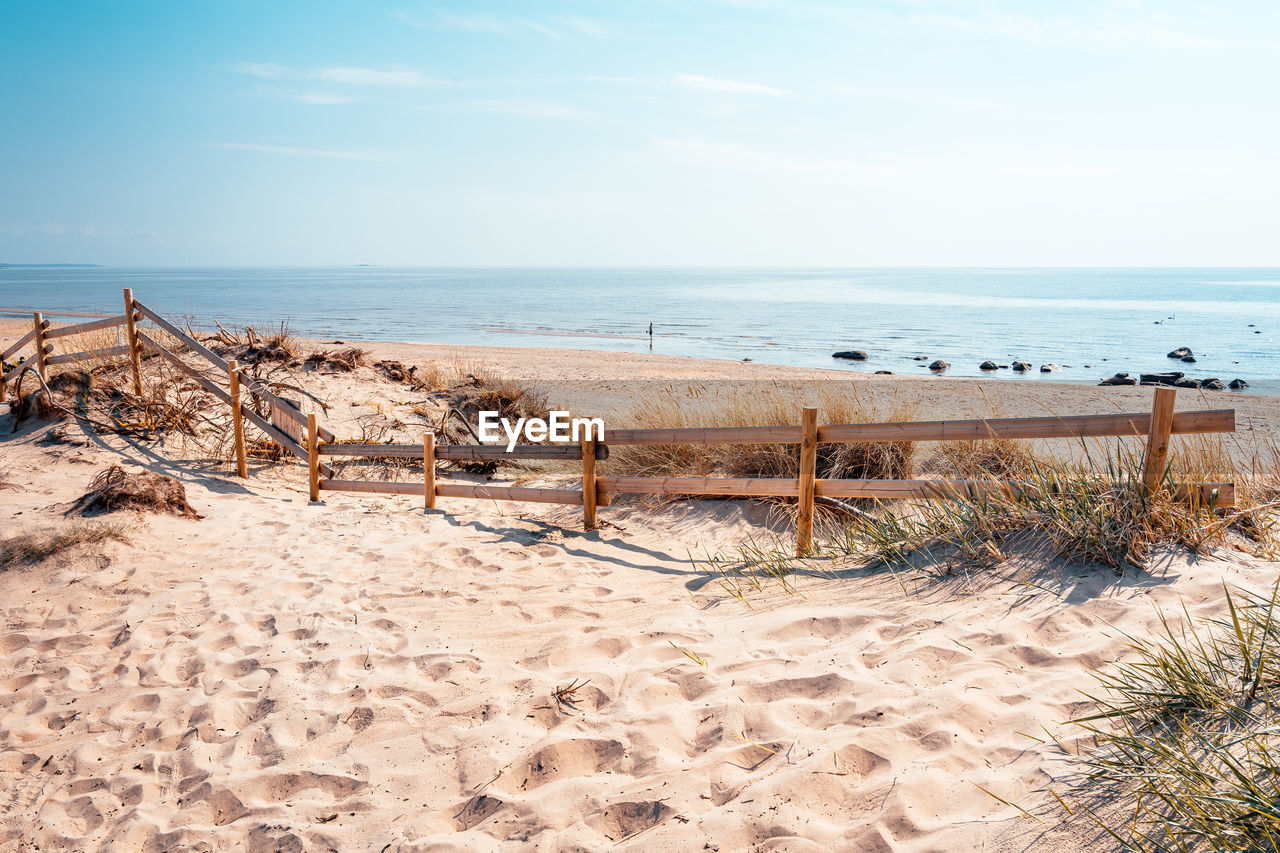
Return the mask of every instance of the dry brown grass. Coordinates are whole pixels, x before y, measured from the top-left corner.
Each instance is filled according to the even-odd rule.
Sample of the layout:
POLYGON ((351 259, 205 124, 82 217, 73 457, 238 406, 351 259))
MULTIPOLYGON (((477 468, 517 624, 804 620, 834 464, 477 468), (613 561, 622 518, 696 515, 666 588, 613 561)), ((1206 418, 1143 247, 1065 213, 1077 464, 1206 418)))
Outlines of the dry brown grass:
POLYGON ((193 519, 201 518, 187 501, 184 485, 176 479, 149 471, 129 472, 117 465, 112 465, 94 477, 87 492, 75 502, 72 510, 85 514, 131 510, 170 514, 193 519))
POLYGON ((1037 461, 1029 443, 1008 439, 994 438, 974 441, 952 441, 935 443, 933 452, 923 467, 924 471, 949 479, 995 479, 1016 480, 1028 477, 1037 461))
POLYGON ((25 533, 0 541, 0 570, 8 570, 21 565, 37 564, 77 546, 99 544, 107 541, 130 542, 132 526, 125 522, 77 521, 60 528, 25 533))
MULTIPOLYGON (((694 428, 798 425, 803 405, 816 405, 820 424, 837 424, 910 421, 916 417, 917 405, 895 401, 879 404, 847 385, 829 386, 817 385, 801 391, 769 384, 723 400, 706 401, 697 397, 698 389, 690 388, 688 394, 678 394, 675 389, 664 395, 647 399, 617 420, 620 425, 639 428, 694 428)), ((718 476, 772 478, 796 478, 799 468, 797 445, 655 445, 614 447, 607 465, 610 474, 625 476, 718 476)), ((906 441, 819 445, 817 475, 821 478, 872 478, 901 479, 911 477, 915 469, 915 444, 906 441)))
POLYGON ((352 347, 339 350, 319 350, 308 355, 304 361, 304 366, 314 369, 326 370, 336 372, 350 372, 366 365, 366 354, 364 350, 352 347))

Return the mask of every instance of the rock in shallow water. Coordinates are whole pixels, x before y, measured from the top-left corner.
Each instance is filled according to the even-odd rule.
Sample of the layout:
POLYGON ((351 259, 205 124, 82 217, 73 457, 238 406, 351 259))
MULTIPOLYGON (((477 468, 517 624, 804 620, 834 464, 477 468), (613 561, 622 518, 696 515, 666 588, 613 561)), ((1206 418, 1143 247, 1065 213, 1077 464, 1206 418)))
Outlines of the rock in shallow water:
POLYGON ((1236 378, 1229 383, 1229 388, 1233 390, 1240 390, 1249 387, 1249 383, 1242 379, 1236 378))
POLYGON ((1185 357, 1193 355, 1192 350, 1190 348, 1183 346, 1175 349, 1167 354, 1167 357, 1173 359, 1181 359, 1185 357))
POLYGON ((952 365, 949 362, 939 359, 929 364, 929 369, 938 372, 944 371, 952 365))
POLYGON ((1219 378, 1211 378, 1201 381, 1200 388, 1208 390, 1226 390, 1226 386, 1219 378))
POLYGON ((1117 373, 1112 376, 1101 381, 1098 385, 1105 386, 1125 386, 1137 384, 1137 380, 1127 373, 1117 373))
POLYGON ((993 361, 989 360, 986 360, 979 365, 979 369, 985 371, 993 371, 999 369, 999 365, 993 361))
POLYGON ((863 361, 868 359, 868 354, 864 351, 849 350, 851 351, 840 351, 833 353, 832 357, 838 359, 863 361))
POLYGON ((1039 370, 1043 373, 1053 372, 1059 369, 1057 365, 1052 363, 1044 364, 1040 366, 1039 370))
POLYGON ((1176 371, 1171 372, 1149 373, 1144 373, 1140 374, 1140 380, 1142 384, 1160 384, 1172 386, 1177 380, 1183 378, 1186 374, 1176 371))

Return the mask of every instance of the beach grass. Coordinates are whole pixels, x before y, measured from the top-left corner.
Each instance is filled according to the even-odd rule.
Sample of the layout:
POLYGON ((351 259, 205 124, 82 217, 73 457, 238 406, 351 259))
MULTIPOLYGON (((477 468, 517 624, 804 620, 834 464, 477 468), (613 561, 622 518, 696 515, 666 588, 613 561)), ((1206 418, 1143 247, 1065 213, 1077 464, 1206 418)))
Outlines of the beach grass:
MULTIPOLYGON (((893 400, 881 404, 854 387, 817 383, 801 390, 770 383, 720 399, 702 399, 697 388, 670 388, 666 394, 648 397, 620 417, 618 423, 633 428, 673 428, 746 427, 790 425, 798 424, 802 406, 817 406, 821 423, 904 422, 916 418, 918 406, 893 400)), ((646 445, 613 447, 608 464, 609 473, 618 476, 709 476, 794 479, 798 476, 799 464, 796 445, 766 444, 762 445, 646 445)), ((817 466, 819 478, 909 478, 915 470, 915 444, 906 441, 819 445, 817 466)))
POLYGON ((1175 451, 1156 490, 1149 492, 1142 484, 1142 455, 1118 441, 1104 457, 1091 452, 1074 460, 1045 459, 1016 444, 974 441, 972 450, 945 449, 943 460, 958 476, 1009 474, 1019 488, 1008 493, 962 494, 939 500, 892 502, 831 502, 836 508, 819 506, 813 551, 806 557, 797 557, 789 534, 752 539, 725 552, 694 558, 695 568, 712 576, 734 597, 744 600, 747 592, 773 582, 788 592, 796 592, 798 575, 829 572, 852 564, 949 576, 960 570, 991 569, 1007 562, 1014 551, 1032 550, 1039 562, 1069 561, 1119 570, 1148 568, 1153 554, 1163 546, 1201 553, 1214 546, 1231 545, 1266 554, 1276 543, 1271 504, 1256 502, 1260 492, 1243 487, 1245 498, 1232 508, 1219 508, 1210 500, 1180 498, 1174 491, 1178 482, 1230 480, 1242 475, 1228 454, 1210 442, 1193 442, 1175 451))
POLYGON ((76 521, 59 528, 28 532, 0 541, 0 570, 9 570, 25 565, 37 564, 78 546, 99 544, 109 541, 130 542, 133 525, 125 521, 76 521))
POLYGON ((1083 813, 1124 849, 1151 851, 1231 850, 1280 850, 1280 803, 1275 782, 1280 774, 1280 633, 1277 585, 1268 596, 1226 590, 1222 615, 1196 624, 1185 611, 1177 621, 1161 616, 1161 633, 1153 639, 1129 638, 1130 659, 1096 675, 1098 684, 1092 712, 1072 721, 1089 735, 1089 744, 1074 761, 1080 770, 1066 791, 1052 794, 1066 811, 1083 813))

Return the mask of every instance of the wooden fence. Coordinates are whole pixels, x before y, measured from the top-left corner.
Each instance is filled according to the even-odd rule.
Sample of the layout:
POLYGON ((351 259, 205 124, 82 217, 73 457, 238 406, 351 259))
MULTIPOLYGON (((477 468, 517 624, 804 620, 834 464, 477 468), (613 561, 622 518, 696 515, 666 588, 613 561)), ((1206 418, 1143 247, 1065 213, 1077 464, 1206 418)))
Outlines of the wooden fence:
MULTIPOLYGON (((36 312, 31 330, 2 354, 5 360, 31 344, 34 355, 2 376, 0 400, 4 400, 5 384, 33 366, 45 381, 49 365, 85 359, 128 355, 135 392, 141 395, 141 357, 147 352, 163 359, 231 408, 238 476, 247 477, 244 423, 246 419, 274 443, 308 463, 310 500, 317 501, 325 490, 421 496, 427 508, 435 508, 437 498, 491 499, 582 506, 586 529, 597 527, 597 509, 619 494, 797 498, 797 552, 810 551, 816 498, 949 499, 998 494, 1028 494, 1034 487, 1023 483, 993 480, 932 480, 820 479, 816 475, 818 445, 831 443, 1119 437, 1146 436, 1142 482, 1148 490, 1156 489, 1164 474, 1171 435, 1235 432, 1234 409, 1174 413, 1175 389, 1156 387, 1151 413, 893 423, 819 425, 815 408, 803 408, 798 425, 773 427, 607 430, 601 442, 586 440, 577 445, 518 445, 509 451, 501 445, 466 446, 437 444, 432 433, 425 434, 421 444, 363 444, 338 441, 332 432, 319 425, 315 414, 305 414, 187 333, 141 303, 126 288, 123 315, 55 329, 36 312), (608 458, 610 445, 740 444, 798 445, 799 473, 795 479, 629 477, 596 476, 596 462, 608 458), (441 482, 435 464, 446 460, 568 460, 581 462, 580 488, 538 488, 441 482), (321 457, 352 457, 421 460, 424 472, 422 482, 339 480, 321 457), (125 325, 128 345, 57 356, 48 340, 125 325), (226 376, 227 389, 154 339, 154 331, 138 328, 145 320, 226 376), (247 394, 269 407, 271 417, 263 417, 244 403, 247 394), (279 425, 291 421, 306 441, 297 440, 279 425)), ((1177 497, 1218 507, 1235 505, 1233 483, 1175 484, 1177 497)))

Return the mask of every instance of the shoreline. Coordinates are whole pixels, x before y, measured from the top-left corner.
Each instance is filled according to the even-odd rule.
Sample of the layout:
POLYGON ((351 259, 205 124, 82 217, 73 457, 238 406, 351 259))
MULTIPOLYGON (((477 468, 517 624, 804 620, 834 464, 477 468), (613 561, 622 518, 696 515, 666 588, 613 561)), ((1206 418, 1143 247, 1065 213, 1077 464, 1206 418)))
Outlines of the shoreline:
MULTIPOLYGON (((795 380, 799 379, 886 382, 904 381, 912 383, 939 380, 1005 388, 1089 388, 1115 390, 1141 388, 1152 386, 1108 386, 1095 382, 1074 381, 1035 372, 1017 376, 1008 371, 993 371, 991 376, 962 376, 931 372, 881 374, 842 367, 810 367, 762 361, 575 347, 435 343, 349 336, 341 339, 297 336, 297 340, 318 350, 354 346, 362 349, 401 354, 400 359, 416 356, 434 359, 469 358, 491 359, 504 368, 514 370, 513 378, 547 378, 528 374, 518 368, 520 361, 538 364, 549 357, 566 358, 574 362, 585 359, 636 371, 632 376, 594 375, 589 378, 616 380, 650 378, 659 373, 665 378, 795 380), (675 377, 666 372, 675 369, 675 377)), ((24 334, 29 326, 24 320, 3 315, 18 312, 0 307, 0 347, 24 334)), ((1182 389, 1178 390, 1228 395, 1230 399, 1268 398, 1280 400, 1280 396, 1251 388, 1244 391, 1207 391, 1203 389, 1182 389)), ((46 317, 94 318, 112 316, 102 312, 43 312, 46 317)))

